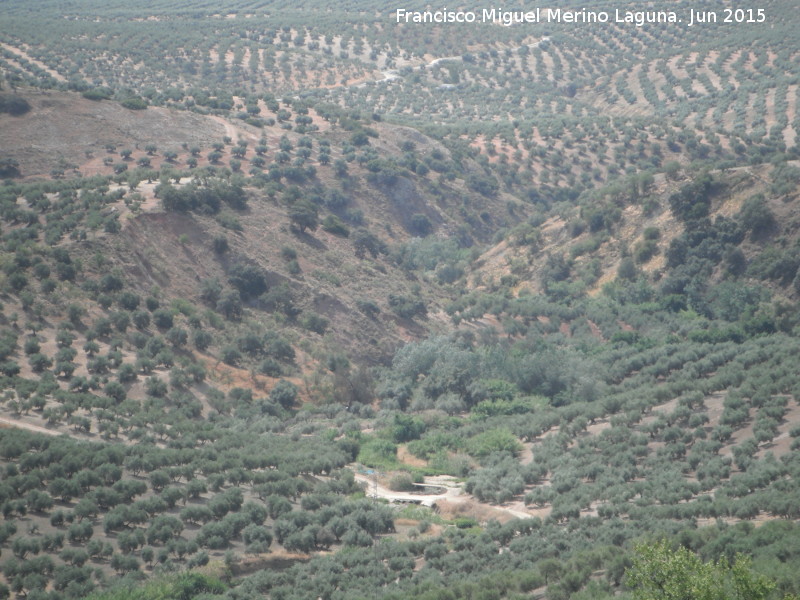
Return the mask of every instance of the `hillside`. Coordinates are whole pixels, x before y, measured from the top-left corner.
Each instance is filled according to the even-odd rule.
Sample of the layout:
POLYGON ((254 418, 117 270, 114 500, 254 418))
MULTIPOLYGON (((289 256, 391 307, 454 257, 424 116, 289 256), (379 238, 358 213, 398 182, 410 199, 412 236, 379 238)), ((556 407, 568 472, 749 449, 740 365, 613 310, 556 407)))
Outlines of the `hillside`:
MULTIPOLYGON (((474 263, 475 269, 469 275, 472 289, 487 289, 505 277, 515 280, 514 293, 541 293, 547 289, 554 261, 561 261, 584 282, 583 291, 595 295, 616 278, 625 259, 635 268, 626 277, 634 279, 638 268, 652 284, 669 275, 677 263, 669 257, 690 234, 685 221, 670 208, 673 201, 699 177, 677 171, 671 176, 660 174, 645 182, 635 177, 619 184, 602 188, 581 198, 575 208, 544 220, 538 216, 512 229, 506 239, 488 250, 474 263)), ((797 180, 800 162, 789 161, 779 164, 709 171, 705 176, 712 180, 707 199, 692 197, 692 202, 707 202, 706 225, 730 222, 744 228, 731 241, 735 247, 725 249, 727 262, 717 262, 708 274, 714 283, 719 283, 733 275, 748 275, 769 285, 773 291, 794 299, 798 291, 791 286, 794 272, 789 264, 785 273, 765 263, 777 259, 775 245, 788 250, 797 246, 797 180), (741 262, 731 266, 732 257, 741 262)))
MULTIPOLYGON (((0 555, 0 599, 73 600, 308 598, 660 599, 686 586, 686 597, 786 600, 799 596, 797 522, 800 517, 800 381, 797 368, 800 286, 800 162, 798 156, 796 10, 785 0, 763 2, 764 22, 673 24, 401 24, 380 3, 366 2, 355 12, 317 2, 200 2, 43 2, 0 7, 0 555)), ((632 3, 596 3, 586 10, 642 9, 632 3)), ((681 17, 696 6, 675 2, 681 17)))
MULTIPOLYGON (((8 156, 19 163, 26 181, 38 182, 51 164, 62 184, 30 183, 22 190, 11 218, 21 223, 25 210, 40 212, 41 241, 63 243, 67 233, 82 244, 68 245, 86 280, 100 279, 105 272, 117 273, 140 298, 154 291, 167 306, 179 298, 200 308, 211 306, 209 287, 217 286, 216 296, 223 294, 236 269, 250 268, 264 290, 271 289, 275 298, 258 300, 239 285, 246 313, 237 317, 246 331, 254 318, 260 329, 292 330, 293 350, 301 356, 300 372, 311 369, 324 353, 336 350, 372 364, 388 359, 401 342, 441 328, 433 314, 440 310, 445 297, 434 274, 437 265, 458 269, 470 254, 465 248, 525 213, 521 206, 512 218, 502 196, 489 200, 467 189, 462 178, 436 179, 415 174, 412 163, 437 160, 451 170, 455 168, 443 146, 411 129, 375 123, 358 153, 349 142, 354 134, 326 124, 320 117, 310 119, 311 128, 320 123, 319 130, 303 135, 273 127, 259 130, 245 124, 166 109, 132 111, 107 102, 93 102, 74 95, 48 92, 23 95, 33 108, 22 117, 4 116, 1 128, 9 141, 25 130, 31 145, 11 150, 8 156), (241 196, 229 210, 174 208, 166 211, 157 191, 165 186, 172 190, 207 189, 228 180, 241 196), (72 188, 78 182, 81 197, 93 195, 91 212, 63 227, 57 191, 72 188), (312 197, 313 226, 300 232, 289 216, 301 197, 312 197), (274 164, 248 181, 234 165, 257 157, 274 164), (304 167, 287 167, 276 175, 282 147, 294 150, 304 167), (413 294, 422 322, 412 321, 413 310, 392 309, 389 298, 410 300, 413 294), (308 314, 321 322, 310 337, 300 325, 308 314), (465 207, 481 203, 481 216, 464 223, 465 207), (411 167, 383 159, 379 156, 401 156, 411 167), (425 254, 447 246, 449 258, 425 254), (351 165, 342 160, 343 147, 357 159, 351 165), (51 126, 51 109, 65 116, 51 126), (56 165, 70 163, 72 171, 65 173, 56 165), (460 238, 460 245, 445 241, 450 237, 460 238), (74 176, 95 177, 91 180, 74 180, 74 176), (109 186, 103 175, 118 181, 109 186), (47 124, 38 130, 32 123, 47 124), (177 143, 186 134, 190 141, 177 143)), ((458 167, 463 172, 478 168, 467 163, 458 167)))

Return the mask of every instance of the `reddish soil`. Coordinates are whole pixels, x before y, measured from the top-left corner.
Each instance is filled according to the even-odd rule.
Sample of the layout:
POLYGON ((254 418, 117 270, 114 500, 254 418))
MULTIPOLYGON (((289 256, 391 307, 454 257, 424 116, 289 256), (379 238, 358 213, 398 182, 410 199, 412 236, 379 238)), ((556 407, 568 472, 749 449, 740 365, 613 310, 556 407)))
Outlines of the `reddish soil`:
POLYGON ((597 324, 587 318, 587 323, 593 336, 601 341, 605 341, 602 331, 597 324))

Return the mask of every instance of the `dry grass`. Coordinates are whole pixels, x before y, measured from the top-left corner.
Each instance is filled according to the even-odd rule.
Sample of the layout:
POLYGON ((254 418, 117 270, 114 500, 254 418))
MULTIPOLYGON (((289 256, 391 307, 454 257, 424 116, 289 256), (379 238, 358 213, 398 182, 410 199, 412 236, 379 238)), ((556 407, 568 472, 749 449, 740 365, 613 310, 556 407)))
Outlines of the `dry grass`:
MULTIPOLYGON (((89 169, 93 164, 92 159, 106 155, 105 146, 112 143, 119 150, 126 148, 133 150, 153 142, 161 151, 168 150, 182 152, 181 143, 205 148, 225 135, 223 127, 204 116, 189 112, 153 107, 143 111, 129 110, 112 101, 93 102, 73 93, 38 90, 25 90, 23 95, 31 105, 31 111, 17 118, 0 113, 0 146, 19 162, 21 172, 25 177, 48 176, 53 168, 68 165, 78 168, 85 164, 89 169)), ((145 154, 142 150, 135 157, 145 154)), ((119 162, 118 153, 114 158, 119 162)))
POLYGON ((413 467, 427 467, 428 461, 417 457, 410 453, 406 444, 403 444, 397 447, 397 458, 400 462, 413 467))

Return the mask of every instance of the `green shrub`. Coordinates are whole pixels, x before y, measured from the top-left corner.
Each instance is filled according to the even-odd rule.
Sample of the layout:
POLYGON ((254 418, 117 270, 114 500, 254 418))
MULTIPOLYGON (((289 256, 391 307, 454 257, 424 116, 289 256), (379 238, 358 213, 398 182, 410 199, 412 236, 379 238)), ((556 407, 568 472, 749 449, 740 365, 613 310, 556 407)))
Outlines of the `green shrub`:
POLYGON ((348 227, 335 215, 329 215, 322 220, 322 228, 327 232, 342 237, 349 237, 350 231, 348 227))
POLYGON ((658 253, 658 246, 655 240, 650 239, 646 239, 636 243, 634 250, 634 259, 636 263, 642 264, 647 262, 658 253))
POLYGON ((515 454, 519 452, 522 448, 521 444, 513 433, 507 429, 498 428, 489 430, 479 434, 467 441, 467 449, 468 453, 475 457, 482 458, 496 452, 501 452, 515 454))
POLYGON ((0 97, 0 113, 7 113, 16 116, 22 115, 29 111, 31 107, 27 100, 19 96, 11 94, 2 94, 0 97))
POLYGON ((131 97, 123 100, 119 103, 124 107, 133 110, 143 110, 147 108, 148 104, 144 99, 137 97, 131 97))
POLYGON ((329 320, 315 313, 306 313, 301 317, 300 322, 301 326, 310 331, 317 333, 321 335, 324 334, 329 324, 329 320))
POLYGON ((476 519, 472 517, 458 517, 453 521, 458 529, 470 529, 479 525, 476 519))
POLYGON ((201 595, 221 595, 225 590, 225 586, 220 579, 212 575, 193 572, 185 572, 149 582, 139 587, 132 587, 129 581, 124 582, 117 587, 90 595, 86 600, 190 600, 201 595))
POLYGON ((388 485, 389 489, 395 491, 412 491, 416 489, 413 479, 409 473, 405 472, 401 472, 392 477, 388 485))
POLYGON ((399 465, 396 457, 397 447, 394 443, 388 440, 372 437, 362 442, 360 448, 357 461, 367 466, 389 470, 399 465))

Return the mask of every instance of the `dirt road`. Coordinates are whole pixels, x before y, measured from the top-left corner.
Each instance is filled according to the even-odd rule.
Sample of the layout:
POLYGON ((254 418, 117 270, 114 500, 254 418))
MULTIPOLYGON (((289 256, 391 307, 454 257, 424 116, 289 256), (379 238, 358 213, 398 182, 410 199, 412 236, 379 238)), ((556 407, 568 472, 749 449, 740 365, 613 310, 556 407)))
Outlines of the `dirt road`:
POLYGON ((385 499, 391 502, 419 504, 423 506, 431 507, 438 502, 444 502, 450 505, 469 505, 470 511, 475 507, 481 507, 486 514, 494 513, 496 515, 503 513, 513 518, 527 519, 537 515, 526 511, 521 503, 513 508, 493 505, 481 502, 463 490, 463 485, 454 478, 449 476, 425 477, 424 487, 438 487, 443 489, 442 493, 434 494, 403 492, 398 492, 390 490, 378 482, 377 485, 373 476, 357 472, 354 479, 366 485, 366 493, 368 497, 376 497, 385 499))
POLYGON ((54 436, 64 435, 64 433, 62 432, 50 429, 22 421, 3 417, 0 417, 0 427, 7 427, 21 429, 37 433, 54 436))
POLYGON ((424 486, 436 486, 444 489, 443 493, 431 494, 393 491, 376 482, 371 475, 356 473, 354 478, 360 482, 366 484, 366 493, 368 497, 376 497, 386 499, 390 502, 415 503, 430 507, 438 501, 445 500, 456 502, 464 494, 460 484, 456 483, 454 478, 444 477, 427 477, 424 486))

